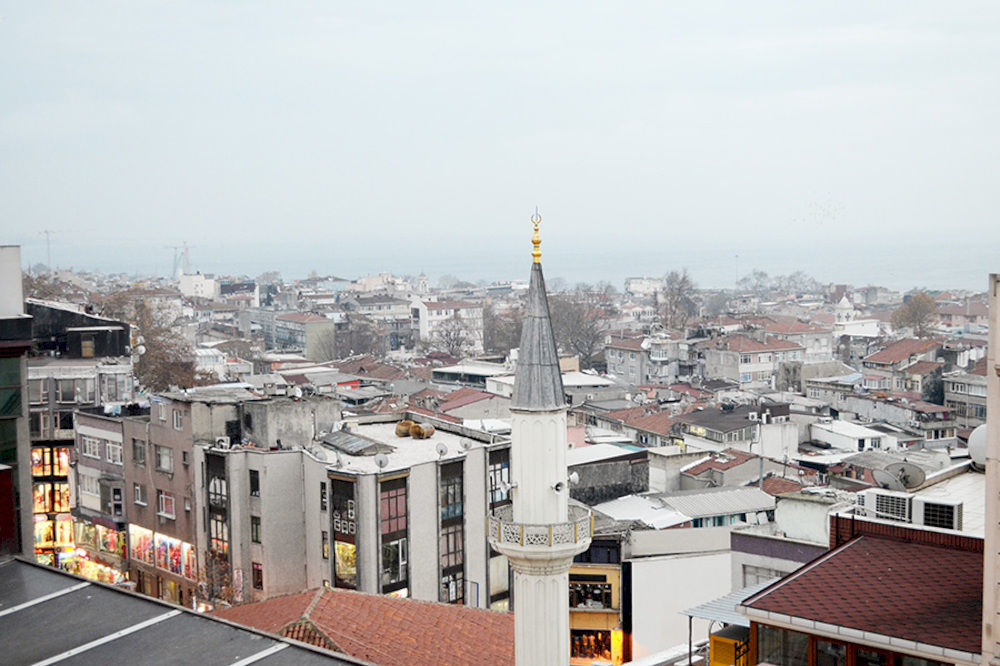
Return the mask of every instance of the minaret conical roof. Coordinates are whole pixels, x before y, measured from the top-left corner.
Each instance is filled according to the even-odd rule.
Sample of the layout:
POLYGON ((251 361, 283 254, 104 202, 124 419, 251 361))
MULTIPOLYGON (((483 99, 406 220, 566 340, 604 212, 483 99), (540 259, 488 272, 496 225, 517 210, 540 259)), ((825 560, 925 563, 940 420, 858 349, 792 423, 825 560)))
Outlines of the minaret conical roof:
POLYGON ((549 311, 543 274, 540 261, 537 256, 532 266, 511 404, 511 409, 549 411, 564 408, 566 403, 558 355, 549 311))

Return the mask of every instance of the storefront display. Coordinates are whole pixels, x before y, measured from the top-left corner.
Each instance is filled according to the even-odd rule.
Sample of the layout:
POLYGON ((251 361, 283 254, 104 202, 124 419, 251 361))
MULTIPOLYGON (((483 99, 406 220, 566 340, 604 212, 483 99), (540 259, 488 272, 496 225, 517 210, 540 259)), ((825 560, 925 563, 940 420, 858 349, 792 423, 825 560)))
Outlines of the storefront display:
POLYGON ((45 549, 54 547, 55 534, 54 521, 48 519, 43 515, 36 515, 34 518, 34 544, 36 549, 45 549))
POLYGON ((134 525, 129 525, 130 555, 131 559, 151 565, 155 564, 154 556, 153 531, 134 525))

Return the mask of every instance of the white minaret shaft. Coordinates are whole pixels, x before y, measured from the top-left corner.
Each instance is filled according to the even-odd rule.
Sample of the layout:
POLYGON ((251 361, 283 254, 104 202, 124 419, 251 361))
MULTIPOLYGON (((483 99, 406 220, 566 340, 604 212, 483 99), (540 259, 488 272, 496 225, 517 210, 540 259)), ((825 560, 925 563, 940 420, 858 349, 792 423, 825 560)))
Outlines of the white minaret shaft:
POLYGON ((569 626, 568 571, 574 555, 588 547, 591 535, 589 512, 584 509, 570 509, 566 461, 567 442, 565 398, 540 261, 538 226, 541 218, 536 215, 533 242, 535 246, 511 407, 512 431, 511 461, 512 509, 502 509, 490 518, 490 543, 508 557, 514 572, 515 653, 517 666, 569 664, 569 626))

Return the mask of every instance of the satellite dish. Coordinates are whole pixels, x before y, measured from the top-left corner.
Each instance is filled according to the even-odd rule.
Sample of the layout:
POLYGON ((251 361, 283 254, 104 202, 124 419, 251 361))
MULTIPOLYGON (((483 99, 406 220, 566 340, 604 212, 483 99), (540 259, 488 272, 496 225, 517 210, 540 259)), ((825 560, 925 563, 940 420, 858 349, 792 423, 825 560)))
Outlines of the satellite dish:
POLYGON ((571 485, 577 485, 580 480, 579 474, 575 470, 568 475, 568 480, 571 485))
POLYGON ((900 463, 893 463, 886 466, 885 471, 895 476, 900 483, 907 489, 915 488, 921 485, 926 480, 926 476, 923 470, 915 464, 904 461, 900 463))
POLYGON ((976 427, 972 432, 968 440, 968 450, 975 467, 981 470, 985 469, 986 463, 987 437, 986 425, 983 424, 976 427))
POLYGON ((302 389, 300 387, 296 386, 292 389, 292 396, 295 398, 301 398, 303 395, 302 389))
POLYGON ((471 449, 475 443, 471 439, 465 438, 461 438, 460 443, 462 449, 467 450, 471 449))
POLYGON ((878 486, 884 489, 896 491, 904 491, 906 488, 896 476, 884 470, 876 469, 872 471, 873 477, 878 486))
POLYGON ((443 458, 448 452, 448 446, 443 442, 438 442, 435 448, 439 456, 443 458))
POLYGON ((385 468, 388 464, 389 461, 387 456, 383 453, 379 453, 375 455, 374 460, 375 464, 381 469, 385 468))

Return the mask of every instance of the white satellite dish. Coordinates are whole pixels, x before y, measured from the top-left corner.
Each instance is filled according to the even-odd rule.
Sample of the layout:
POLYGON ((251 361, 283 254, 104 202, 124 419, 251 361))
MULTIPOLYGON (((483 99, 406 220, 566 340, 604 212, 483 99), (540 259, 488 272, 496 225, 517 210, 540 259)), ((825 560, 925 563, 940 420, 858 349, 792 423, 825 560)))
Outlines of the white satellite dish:
POLYGON ((387 456, 383 453, 379 453, 375 455, 374 460, 375 464, 381 469, 383 469, 387 466, 389 461, 387 456))
POLYGON ((926 479, 926 474, 921 468, 914 464, 905 461, 900 463, 893 463, 886 466, 885 471, 891 474, 907 489, 915 488, 921 485, 926 479))
POLYGON ((461 438, 460 443, 462 449, 467 450, 471 449, 474 445, 474 443, 471 439, 467 438, 461 438))
POLYGON ((968 448, 970 456, 975 467, 980 470, 984 470, 986 465, 987 437, 986 423, 976 427, 972 432, 968 440, 968 448))
POLYGON ((906 488, 896 476, 882 469, 876 469, 872 471, 873 477, 878 486, 884 489, 896 491, 904 491, 906 488))
POLYGON ((438 442, 435 447, 439 457, 444 457, 448 453, 448 449, 447 445, 443 442, 438 442))

